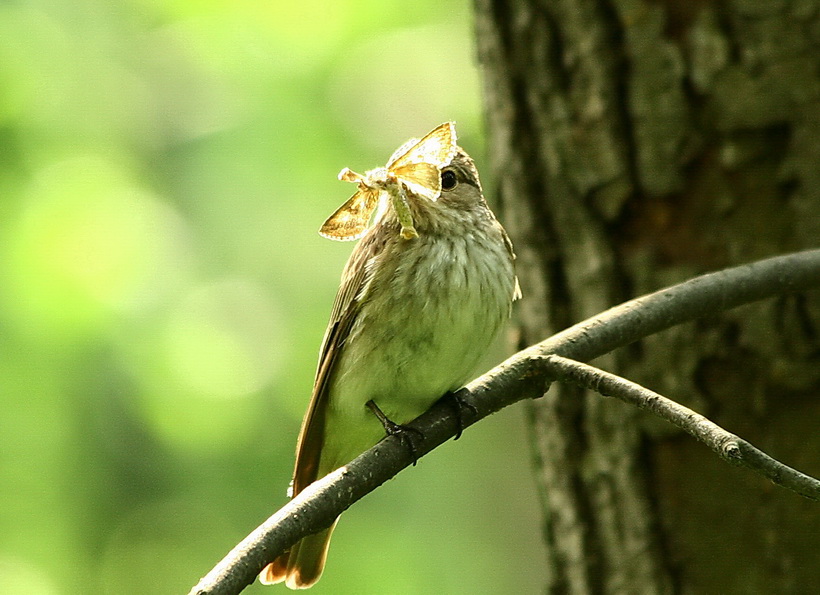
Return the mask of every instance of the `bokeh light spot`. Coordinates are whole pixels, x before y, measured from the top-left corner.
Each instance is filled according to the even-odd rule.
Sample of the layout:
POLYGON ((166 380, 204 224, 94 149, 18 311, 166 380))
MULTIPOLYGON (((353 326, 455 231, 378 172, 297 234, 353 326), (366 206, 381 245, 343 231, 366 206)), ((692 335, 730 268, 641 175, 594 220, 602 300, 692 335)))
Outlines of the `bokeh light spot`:
POLYGON ((283 322, 273 298, 252 282, 241 278, 229 278, 194 287, 168 312, 167 319, 145 344, 156 346, 158 351, 140 351, 140 345, 129 355, 132 359, 130 363, 145 383, 141 397, 146 421, 163 440, 177 447, 205 451, 217 451, 242 440, 246 428, 253 426, 259 408, 258 397, 269 386, 280 369, 288 341, 283 322))
POLYGON ((283 346, 280 322, 271 302, 266 298, 261 290, 248 281, 232 279, 197 288, 184 298, 172 314, 166 330, 165 346, 169 369, 179 385, 189 391, 206 397, 225 398, 241 397, 259 390, 269 382, 276 369, 280 350, 283 346))
POLYGON ((21 559, 10 557, 0 557, 0 593, 8 595, 22 594, 31 595, 59 595, 60 592, 50 578, 48 568, 39 568, 21 559))
POLYGON ((129 182, 128 175, 113 163, 98 156, 84 156, 57 163, 42 169, 29 186, 29 199, 7 244, 1 248, 8 278, 9 305, 20 315, 16 320, 23 330, 60 335, 92 329, 112 314, 142 309, 153 304, 179 283, 180 272, 187 269, 183 258, 187 253, 187 236, 183 223, 170 207, 154 196, 129 182))

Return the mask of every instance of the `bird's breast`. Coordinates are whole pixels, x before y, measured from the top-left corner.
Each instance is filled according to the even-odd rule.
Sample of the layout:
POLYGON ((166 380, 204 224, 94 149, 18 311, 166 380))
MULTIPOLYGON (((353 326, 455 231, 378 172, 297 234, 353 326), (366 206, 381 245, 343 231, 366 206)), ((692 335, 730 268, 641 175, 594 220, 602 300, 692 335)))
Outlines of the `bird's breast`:
POLYGON ((339 413, 357 415, 365 410, 364 404, 372 398, 395 423, 406 423, 422 413, 446 392, 459 388, 466 382, 509 314, 515 280, 511 256, 501 238, 483 233, 467 233, 462 236, 424 236, 391 244, 369 264, 373 269, 368 283, 362 292, 360 309, 339 357, 331 382, 328 405, 339 413))

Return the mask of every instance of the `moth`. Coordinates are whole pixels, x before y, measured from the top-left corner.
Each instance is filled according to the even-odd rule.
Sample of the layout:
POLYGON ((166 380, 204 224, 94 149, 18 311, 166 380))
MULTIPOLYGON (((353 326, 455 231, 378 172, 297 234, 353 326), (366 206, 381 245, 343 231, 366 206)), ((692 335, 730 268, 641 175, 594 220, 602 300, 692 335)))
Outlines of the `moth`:
POLYGON ((361 174, 344 167, 338 175, 339 180, 357 183, 358 190, 325 221, 319 231, 322 236, 336 240, 355 240, 361 238, 367 231, 371 217, 383 198, 390 201, 401 225, 401 236, 407 240, 418 237, 408 202, 408 193, 434 201, 441 195, 441 168, 448 166, 457 152, 457 137, 454 122, 447 122, 438 126, 421 139, 411 139, 394 152, 386 166, 374 169, 361 174))

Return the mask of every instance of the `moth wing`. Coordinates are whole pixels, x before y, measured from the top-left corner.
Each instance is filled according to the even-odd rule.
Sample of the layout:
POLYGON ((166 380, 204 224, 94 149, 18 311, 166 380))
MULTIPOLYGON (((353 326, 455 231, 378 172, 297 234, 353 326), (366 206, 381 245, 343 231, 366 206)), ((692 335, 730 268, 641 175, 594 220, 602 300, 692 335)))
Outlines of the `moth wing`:
POLYGON ((365 177, 349 168, 345 167, 339 173, 337 177, 340 181, 344 181, 357 183, 361 183, 365 181, 365 177))
POLYGON ((387 168, 391 168, 396 162, 406 154, 416 145, 422 140, 418 138, 411 138, 398 148, 394 152, 391 156, 387 163, 387 168))
POLYGON ((439 167, 428 163, 414 163, 392 169, 396 176, 411 193, 428 199, 434 201, 438 199, 441 193, 441 184, 439 167))
POLYGON ((378 204, 379 192, 365 187, 359 190, 341 206, 324 222, 319 231, 320 235, 330 239, 344 241, 360 239, 367 230, 370 219, 378 204))
POLYGON ((416 163, 428 163, 440 168, 450 164, 457 151, 457 136, 454 122, 447 122, 438 126, 419 141, 408 141, 394 153, 386 167, 392 171, 403 166, 416 163))

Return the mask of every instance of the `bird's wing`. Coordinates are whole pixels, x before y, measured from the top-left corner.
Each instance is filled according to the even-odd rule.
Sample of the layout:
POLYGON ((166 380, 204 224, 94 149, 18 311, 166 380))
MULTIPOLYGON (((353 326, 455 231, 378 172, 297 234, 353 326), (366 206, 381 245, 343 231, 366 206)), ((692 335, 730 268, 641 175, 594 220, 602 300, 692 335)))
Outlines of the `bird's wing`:
POLYGON ((341 284, 333 305, 329 323, 323 339, 311 400, 303 422, 297 444, 296 460, 290 496, 295 496, 317 478, 324 436, 325 416, 330 384, 336 363, 360 309, 360 301, 372 275, 372 267, 367 264, 383 250, 386 240, 385 234, 368 233, 355 248, 343 272, 341 284))

